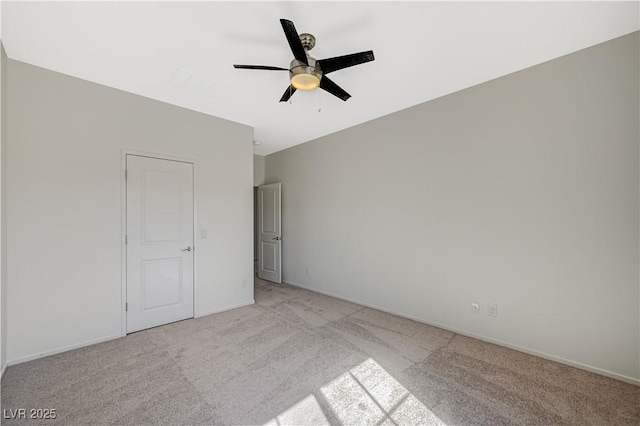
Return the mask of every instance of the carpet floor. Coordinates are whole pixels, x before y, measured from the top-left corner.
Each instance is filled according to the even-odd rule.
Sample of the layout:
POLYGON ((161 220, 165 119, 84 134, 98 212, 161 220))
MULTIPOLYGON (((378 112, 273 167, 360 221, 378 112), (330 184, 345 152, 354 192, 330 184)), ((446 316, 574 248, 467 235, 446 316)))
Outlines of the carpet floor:
MULTIPOLYGON (((640 388, 601 376, 302 289, 256 280, 255 305, 135 333, 122 338, 9 367, 1 383, 3 418, 10 409, 27 408, 56 409, 56 420, 41 420, 42 424, 195 424, 289 424, 454 425, 551 424, 640 425, 640 388)), ((30 419, 4 419, 3 424, 38 423, 30 419)))

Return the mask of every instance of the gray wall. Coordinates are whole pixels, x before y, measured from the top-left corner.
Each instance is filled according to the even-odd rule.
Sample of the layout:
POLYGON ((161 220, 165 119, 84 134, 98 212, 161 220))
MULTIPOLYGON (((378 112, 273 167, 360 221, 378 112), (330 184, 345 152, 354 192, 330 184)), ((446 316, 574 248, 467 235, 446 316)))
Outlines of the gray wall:
POLYGON ((6 71, 7 57, 2 43, 0 41, 0 69, 0 97, 1 101, 0 112, 0 371, 4 372, 7 361, 7 282, 6 277, 7 273, 6 254, 6 216, 6 158, 5 147, 7 122, 5 116, 7 110, 6 106, 6 85, 7 75, 6 71))
POLYGON ((8 358, 11 363, 120 336, 122 330, 121 219, 122 152, 128 150, 195 160, 197 230, 208 229, 208 239, 196 239, 195 312, 198 316, 253 303, 252 230, 253 132, 252 128, 14 61, 8 60, 7 158, 8 282, 8 358))
MULTIPOLYGON (((253 155, 253 183, 254 187, 260 186, 264 183, 265 173, 265 157, 260 155, 253 155)), ((258 223, 257 216, 257 189, 254 188, 254 203, 253 207, 254 211, 254 260, 257 260, 258 252, 258 236, 257 227, 258 223)))
POLYGON ((254 153, 253 158, 253 186, 259 186, 264 183, 265 171, 265 157, 260 155, 255 155, 254 153))
POLYGON ((266 182, 283 182, 283 276, 285 281, 431 323, 638 383, 639 372, 639 142, 638 33, 635 33, 271 155, 266 158, 266 182), (487 316, 488 303, 498 304, 498 318, 487 316), (471 313, 471 302, 480 303, 481 314, 471 313))

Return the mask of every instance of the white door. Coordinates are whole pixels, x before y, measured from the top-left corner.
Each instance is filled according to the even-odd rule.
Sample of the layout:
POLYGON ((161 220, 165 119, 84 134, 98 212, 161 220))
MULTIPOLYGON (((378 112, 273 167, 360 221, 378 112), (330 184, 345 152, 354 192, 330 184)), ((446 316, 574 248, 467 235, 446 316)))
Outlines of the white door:
POLYGON ((279 283, 281 283, 281 183, 274 183, 276 184, 263 185, 258 188, 258 231, 259 235, 258 264, 258 276, 263 279, 279 283))
POLYGON ((193 164, 183 162, 131 155, 126 155, 126 205, 127 293, 127 333, 193 317, 194 310, 193 293, 193 274, 194 262, 193 241, 194 227, 193 164))

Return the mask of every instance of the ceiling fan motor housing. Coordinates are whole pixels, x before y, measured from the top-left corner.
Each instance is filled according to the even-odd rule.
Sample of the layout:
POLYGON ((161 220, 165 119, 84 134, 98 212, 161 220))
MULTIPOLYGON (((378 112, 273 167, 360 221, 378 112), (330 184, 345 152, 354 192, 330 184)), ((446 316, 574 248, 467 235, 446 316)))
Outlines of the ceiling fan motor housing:
POLYGON ((295 88, 299 90, 312 90, 317 88, 322 77, 322 72, 315 58, 307 55, 307 64, 295 59, 290 63, 290 81, 295 88))

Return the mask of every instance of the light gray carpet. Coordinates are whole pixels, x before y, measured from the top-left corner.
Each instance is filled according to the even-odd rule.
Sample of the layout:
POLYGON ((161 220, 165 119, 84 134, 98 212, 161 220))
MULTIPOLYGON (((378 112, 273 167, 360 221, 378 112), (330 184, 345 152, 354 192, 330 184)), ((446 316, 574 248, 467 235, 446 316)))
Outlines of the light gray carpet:
MULTIPOLYGON (((272 284, 256 280, 256 305, 143 331, 123 338, 10 367, 2 381, 2 408, 56 408, 57 419, 44 424, 323 424, 487 424, 585 424, 604 425, 640 424, 640 388, 634 386, 422 324, 290 286, 272 284)), ((3 424, 18 424, 22 421, 3 420, 3 424)))

